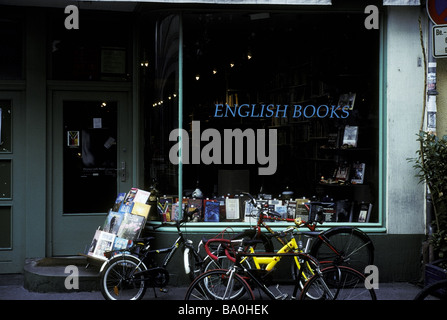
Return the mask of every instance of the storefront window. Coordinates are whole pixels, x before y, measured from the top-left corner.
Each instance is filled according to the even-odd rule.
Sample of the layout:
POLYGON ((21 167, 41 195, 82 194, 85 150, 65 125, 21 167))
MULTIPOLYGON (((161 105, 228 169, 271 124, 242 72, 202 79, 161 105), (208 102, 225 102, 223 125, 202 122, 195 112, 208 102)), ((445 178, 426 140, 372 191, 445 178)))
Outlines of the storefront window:
MULTIPOLYGON (((262 194, 265 199, 278 199, 283 206, 301 199, 314 199, 332 204, 325 209, 327 222, 378 222, 379 106, 378 102, 379 60, 379 32, 364 29, 364 15, 352 13, 283 13, 275 12, 253 13, 245 12, 231 13, 221 12, 216 13, 184 13, 183 18, 183 127, 187 132, 187 156, 184 160, 182 177, 184 196, 193 198, 193 190, 199 187, 205 198, 233 197, 241 191, 248 191, 254 195, 262 194)), ((163 133, 165 139, 174 124, 169 117, 168 131, 150 130, 163 133)), ((151 128, 158 128, 161 118, 154 117, 151 128)), ((176 195, 176 189, 171 189, 164 192, 176 195)), ((161 108, 154 102, 152 112, 161 108)), ((166 143, 154 137, 165 149, 166 143)), ((174 142, 168 142, 168 148, 172 148, 174 142)))

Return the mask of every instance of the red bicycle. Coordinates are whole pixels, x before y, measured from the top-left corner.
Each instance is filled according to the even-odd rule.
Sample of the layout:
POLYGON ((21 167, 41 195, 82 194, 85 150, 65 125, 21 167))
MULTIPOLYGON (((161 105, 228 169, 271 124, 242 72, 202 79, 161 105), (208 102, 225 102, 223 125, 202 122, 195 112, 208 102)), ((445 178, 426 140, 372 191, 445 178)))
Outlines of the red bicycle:
MULTIPOLYGON (((297 234, 301 252, 307 253, 314 257, 323 265, 327 265, 348 266, 363 273, 366 266, 374 264, 374 246, 372 241, 366 233, 356 227, 346 226, 333 227, 323 231, 317 231, 317 223, 323 224, 322 202, 312 202, 308 207, 309 211, 309 221, 300 221, 300 226, 307 228, 310 231, 301 231, 297 234), (307 239, 303 242, 301 239, 307 239)), ((268 252, 274 252, 274 246, 272 238, 276 239, 284 246, 286 242, 282 232, 276 232, 268 225, 266 221, 275 221, 296 222, 295 219, 287 218, 283 218, 276 212, 265 205, 258 204, 252 195, 242 191, 243 195, 247 196, 257 212, 257 224, 251 228, 246 230, 237 237, 242 238, 256 239, 261 240, 262 246, 261 250, 268 252), (261 231, 267 229, 267 233, 261 231)))

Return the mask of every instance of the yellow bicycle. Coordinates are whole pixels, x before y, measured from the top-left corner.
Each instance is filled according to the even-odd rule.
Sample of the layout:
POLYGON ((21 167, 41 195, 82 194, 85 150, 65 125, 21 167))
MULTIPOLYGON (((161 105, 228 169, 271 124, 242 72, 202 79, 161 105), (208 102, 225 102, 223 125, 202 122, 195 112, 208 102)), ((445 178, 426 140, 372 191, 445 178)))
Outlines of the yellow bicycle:
MULTIPOLYGON (((302 289, 307 281, 315 274, 315 271, 319 264, 316 259, 307 254, 303 259, 304 255, 293 235, 302 224, 302 220, 296 219, 295 226, 291 226, 277 234, 273 234, 273 236, 279 236, 284 239, 290 235, 290 240, 283 245, 277 252, 259 252, 255 251, 255 245, 262 240, 249 240, 244 243, 250 243, 245 249, 246 255, 241 259, 240 263, 246 271, 248 269, 252 272, 256 272, 263 280, 267 282, 276 266, 283 257, 292 257, 294 261, 292 269, 292 280, 299 280, 299 287, 302 289)), ((236 262, 236 254, 230 245, 232 240, 219 238, 215 238, 206 241, 204 246, 207 254, 211 258, 211 262, 205 267, 205 271, 214 269, 218 266, 223 269, 227 269, 236 262)), ((280 291, 278 285, 276 290, 280 291)))

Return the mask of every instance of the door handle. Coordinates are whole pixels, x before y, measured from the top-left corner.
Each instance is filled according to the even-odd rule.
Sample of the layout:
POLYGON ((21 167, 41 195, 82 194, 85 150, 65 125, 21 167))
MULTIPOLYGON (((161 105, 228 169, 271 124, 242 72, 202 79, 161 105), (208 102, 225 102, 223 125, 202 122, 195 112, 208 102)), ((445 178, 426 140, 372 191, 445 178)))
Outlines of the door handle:
POLYGON ((125 161, 121 161, 121 168, 118 170, 120 170, 121 182, 125 182, 126 180, 126 163, 125 161))

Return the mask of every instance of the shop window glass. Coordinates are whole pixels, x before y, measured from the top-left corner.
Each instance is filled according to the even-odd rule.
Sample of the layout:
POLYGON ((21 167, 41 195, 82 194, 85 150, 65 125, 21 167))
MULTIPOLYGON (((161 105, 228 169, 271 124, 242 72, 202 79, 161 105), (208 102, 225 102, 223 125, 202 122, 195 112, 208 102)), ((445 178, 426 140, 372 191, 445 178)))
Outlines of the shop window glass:
MULTIPOLYGON (((198 180, 205 197, 222 196, 228 192, 234 195, 242 187, 254 194, 263 193, 273 198, 282 197, 282 191, 294 191, 293 198, 316 199, 332 203, 333 207, 327 209, 327 222, 354 222, 363 221, 364 208, 372 208, 367 222, 378 221, 378 87, 379 33, 363 28, 364 14, 346 13, 317 14, 305 13, 274 13, 254 14, 242 13, 219 13, 185 14, 183 26, 184 43, 183 104, 183 127, 188 130, 191 144, 194 125, 200 124, 200 133, 209 128, 217 130, 223 139, 225 129, 251 130, 256 140, 257 130, 275 130, 277 137, 277 166, 273 175, 259 175, 259 157, 250 162, 248 152, 255 140, 245 140, 241 165, 236 159, 241 156, 233 145, 233 158, 225 162, 223 141, 220 160, 209 164, 193 162, 190 149, 190 163, 183 166, 184 191, 194 190, 198 180), (218 174, 232 169, 233 180, 224 184, 233 188, 223 190, 218 174), (249 171, 248 188, 246 179, 240 179, 240 172, 249 171)), ((199 142, 202 149, 208 142, 199 142)))
POLYGON ((170 132, 179 127, 178 119, 179 99, 179 76, 178 72, 179 60, 179 36, 180 20, 178 14, 171 15, 151 16, 146 19, 147 23, 143 25, 142 30, 145 30, 142 35, 143 40, 140 55, 141 59, 140 63, 142 80, 141 89, 143 93, 143 102, 146 122, 145 143, 146 160, 145 165, 145 184, 150 187, 156 179, 160 194, 175 194, 178 189, 178 166, 173 164, 169 158, 169 152, 173 142, 169 141, 170 132))
POLYGON ((12 244, 11 243, 11 207, 7 206, 0 206, 0 248, 5 249, 11 248, 12 244))

